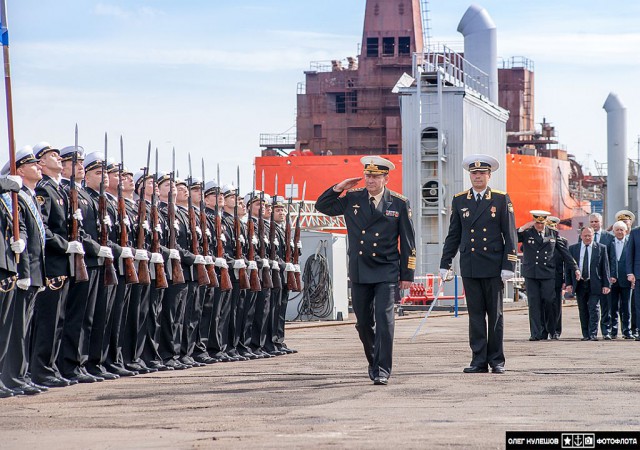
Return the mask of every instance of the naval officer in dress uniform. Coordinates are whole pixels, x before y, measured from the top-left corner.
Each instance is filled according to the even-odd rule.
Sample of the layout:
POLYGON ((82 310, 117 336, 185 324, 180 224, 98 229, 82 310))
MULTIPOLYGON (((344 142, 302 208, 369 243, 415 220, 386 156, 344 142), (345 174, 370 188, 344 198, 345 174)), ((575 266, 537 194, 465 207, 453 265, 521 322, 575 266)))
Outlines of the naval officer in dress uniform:
POLYGON ((513 206, 507 193, 487 187, 491 174, 499 168, 498 160, 490 156, 481 154, 467 156, 463 161, 463 168, 470 172, 471 188, 455 195, 452 201, 452 208, 449 231, 444 244, 440 265, 441 278, 446 279, 456 253, 460 250, 460 268, 467 299, 469 318, 469 332, 470 346, 473 354, 470 366, 464 369, 464 373, 486 373, 490 365, 494 373, 504 373, 503 330, 503 283, 514 276, 517 239, 513 206))
POLYGON ((317 199, 316 210, 331 216, 344 215, 347 227, 349 255, 348 271, 352 286, 352 302, 357 321, 357 328, 369 365, 369 376, 376 385, 386 385, 392 369, 392 352, 394 328, 394 301, 396 289, 408 289, 414 277, 416 254, 414 233, 409 202, 405 197, 386 188, 389 178, 389 172, 395 168, 392 162, 377 156, 365 156, 361 160, 364 166, 365 188, 353 189, 362 178, 349 178, 328 189, 317 199))
MULTIPOLYGON (((522 275, 525 279, 525 284, 527 293, 530 325, 530 341, 546 340, 551 330, 555 330, 557 320, 557 314, 555 306, 555 276, 556 254, 560 255, 567 270, 573 270, 578 280, 580 276, 577 264, 570 254, 565 241, 557 238, 557 232, 546 226, 547 219, 551 213, 541 210, 531 210, 533 220, 518 229, 518 241, 522 243, 523 256, 522 275)), ((551 331, 550 339, 557 339, 560 337, 551 331)))

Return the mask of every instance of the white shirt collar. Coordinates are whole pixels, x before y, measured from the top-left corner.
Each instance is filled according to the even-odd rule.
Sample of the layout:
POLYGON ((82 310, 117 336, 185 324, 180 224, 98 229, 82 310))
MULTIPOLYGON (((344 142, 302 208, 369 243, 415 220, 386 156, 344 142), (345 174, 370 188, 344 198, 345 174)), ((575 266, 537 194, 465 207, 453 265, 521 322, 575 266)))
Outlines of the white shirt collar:
POLYGON ((474 189, 472 189, 473 191, 474 198, 477 198, 477 194, 480 194, 482 199, 484 196, 487 190, 487 188, 483 189, 485 190, 479 192, 474 189))

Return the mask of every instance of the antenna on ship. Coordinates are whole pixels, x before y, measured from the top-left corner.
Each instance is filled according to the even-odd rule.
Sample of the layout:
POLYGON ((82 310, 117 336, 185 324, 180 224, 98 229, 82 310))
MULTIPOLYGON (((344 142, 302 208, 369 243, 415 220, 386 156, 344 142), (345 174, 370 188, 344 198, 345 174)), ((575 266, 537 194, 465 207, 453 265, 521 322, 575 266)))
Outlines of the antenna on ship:
POLYGON ((430 15, 430 11, 428 7, 428 0, 421 0, 421 16, 422 20, 423 40, 423 45, 424 49, 428 49, 430 45, 431 37, 430 15))

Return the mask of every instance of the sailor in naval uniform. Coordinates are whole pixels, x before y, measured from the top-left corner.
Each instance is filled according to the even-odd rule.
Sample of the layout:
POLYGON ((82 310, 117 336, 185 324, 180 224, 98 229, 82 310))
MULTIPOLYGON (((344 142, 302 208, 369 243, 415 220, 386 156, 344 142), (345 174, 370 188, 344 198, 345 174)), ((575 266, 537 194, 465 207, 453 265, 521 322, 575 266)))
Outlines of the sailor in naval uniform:
POLYGON ((386 385, 392 369, 392 353, 394 326, 394 301, 396 288, 408 289, 414 277, 416 255, 414 234, 409 203, 406 198, 386 188, 389 178, 389 171, 395 168, 392 162, 376 156, 365 156, 361 160, 364 166, 365 188, 353 189, 362 178, 349 178, 328 189, 317 199, 316 210, 331 216, 344 215, 346 221, 349 244, 348 272, 352 285, 352 302, 357 321, 357 327, 369 364, 369 375, 374 384, 386 385))
POLYGON ((492 189, 488 185, 491 174, 498 169, 499 163, 494 157, 481 154, 469 155, 463 162, 463 168, 470 172, 472 188, 456 194, 453 199, 449 231, 444 244, 440 265, 441 278, 446 279, 456 253, 460 250, 460 268, 467 299, 469 315, 469 331, 470 345, 473 355, 470 366, 464 369, 465 373, 486 373, 490 365, 494 373, 504 373, 503 330, 503 282, 513 277, 516 259, 516 247, 517 239, 513 206, 507 193, 492 189))

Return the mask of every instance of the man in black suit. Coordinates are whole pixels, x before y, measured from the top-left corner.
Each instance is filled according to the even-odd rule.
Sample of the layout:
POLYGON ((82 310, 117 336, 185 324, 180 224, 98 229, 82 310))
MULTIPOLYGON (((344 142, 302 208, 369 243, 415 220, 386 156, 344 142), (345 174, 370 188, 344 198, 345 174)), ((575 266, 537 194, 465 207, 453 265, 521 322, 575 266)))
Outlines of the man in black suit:
MULTIPOLYGON (((614 238, 613 235, 602 228, 602 215, 598 213, 592 213, 589 218, 590 222, 590 226, 594 229, 594 234, 593 243, 603 244, 607 248, 614 238)), ((610 339, 611 331, 611 319, 610 296, 608 295, 602 294, 600 300, 600 312, 601 316, 600 325, 602 334, 605 339, 610 339)))
MULTIPOLYGON (((547 218, 551 213, 540 210, 531 211, 534 220, 522 226, 518 231, 518 241, 522 242, 523 254, 522 275, 525 279, 529 311, 530 331, 530 341, 546 340, 548 336, 548 330, 555 329, 557 321, 557 314, 555 304, 555 266, 556 254, 559 254, 568 270, 573 270, 579 279, 580 274, 576 263, 568 252, 565 241, 558 239, 556 232, 546 227, 547 218)), ((549 336, 553 339, 560 337, 554 333, 549 336)))
POLYGON ((632 334, 630 317, 631 311, 631 284, 626 276, 626 262, 628 253, 627 246, 628 241, 627 232, 627 225, 622 221, 618 221, 613 224, 614 240, 609 245, 608 250, 610 265, 611 289, 610 296, 611 318, 611 336, 613 339, 617 338, 618 332, 618 316, 620 316, 621 331, 624 339, 632 339, 632 334))
POLYGON ((579 281, 573 271, 567 270, 566 275, 567 292, 575 292, 577 297, 583 340, 597 341, 600 300, 602 295, 610 294, 610 276, 608 255, 606 246, 593 242, 594 230, 590 227, 584 227, 580 233, 581 242, 570 246, 569 250, 574 259, 578 262, 581 275, 579 281))
MULTIPOLYGON (((553 339, 559 339, 562 332, 562 317, 563 295, 565 284, 565 265, 564 260, 560 253, 556 251, 554 258, 555 271, 554 294, 553 306, 556 317, 556 323, 549 323, 549 328, 546 329, 546 333, 553 339)), ((548 228, 554 231, 556 235, 556 239, 564 241, 564 246, 568 248, 568 241, 557 232, 557 226, 560 222, 560 218, 553 216, 549 216, 547 222, 548 228)))
POLYGON ((463 168, 470 172, 472 187, 455 195, 452 201, 450 225, 448 234, 444 244, 440 265, 441 278, 446 279, 454 257, 460 249, 460 268, 467 299, 469 315, 469 340, 473 354, 470 366, 464 369, 464 373, 486 373, 490 365, 494 373, 504 373, 503 326, 503 283, 514 276, 517 239, 513 206, 507 193, 489 188, 488 183, 492 173, 499 168, 499 162, 489 155, 475 154, 463 159, 463 168))
MULTIPOLYGON (((15 305, 11 332, 8 350, 1 368, 2 376, 2 382, 16 393, 31 395, 47 390, 47 387, 34 384, 27 376, 29 337, 28 332, 33 313, 34 303, 37 294, 45 285, 44 251, 45 231, 39 206, 35 197, 35 189, 37 184, 42 178, 42 173, 31 147, 27 146, 19 150, 16 154, 16 174, 22 178, 22 188, 18 195, 20 218, 25 227, 26 250, 21 254, 18 264, 18 279, 16 283, 17 289, 14 299, 15 305)), ((2 171, 4 175, 9 172, 8 162, 2 171)))
POLYGON ((357 321, 357 328, 369 365, 369 376, 376 385, 386 385, 392 369, 392 353, 394 326, 394 301, 396 289, 408 289, 414 277, 416 254, 414 233, 409 203, 406 198, 386 188, 389 178, 389 171, 396 167, 388 160, 375 156, 365 156, 361 160, 364 166, 365 188, 353 189, 362 178, 349 178, 328 189, 317 199, 316 210, 331 216, 344 215, 347 227, 349 256, 348 271, 352 286, 352 302, 357 321), (343 191, 349 191, 342 197, 343 191))

